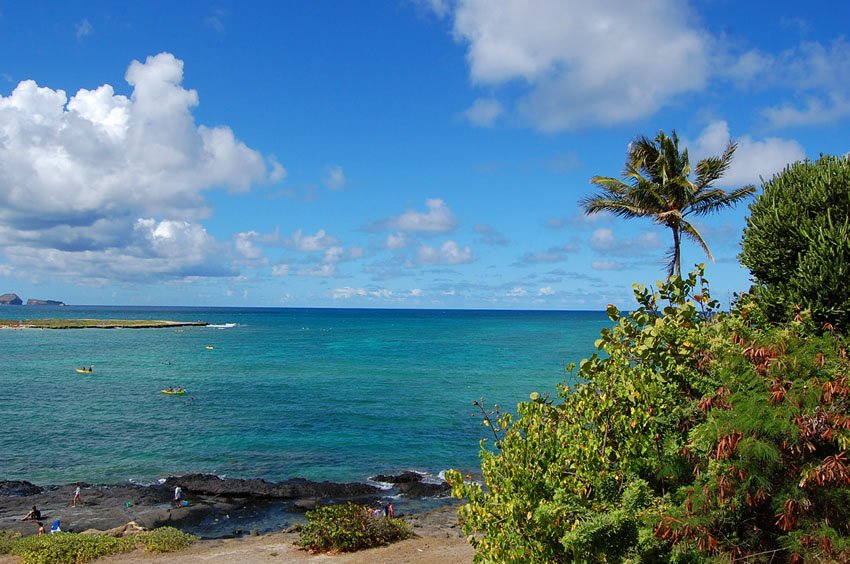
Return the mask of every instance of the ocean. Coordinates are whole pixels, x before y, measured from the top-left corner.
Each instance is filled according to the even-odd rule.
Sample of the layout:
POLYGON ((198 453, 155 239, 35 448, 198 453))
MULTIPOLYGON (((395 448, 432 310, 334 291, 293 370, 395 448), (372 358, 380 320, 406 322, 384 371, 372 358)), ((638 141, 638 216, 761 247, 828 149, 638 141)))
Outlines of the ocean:
POLYGON ((565 380, 565 364, 590 356, 599 330, 610 323, 602 312, 121 307, 52 307, 12 306, 0 308, 0 319, 52 317, 205 321, 211 326, 164 329, 0 330, 0 479, 19 479, 44 484, 84 481, 95 483, 152 483, 167 476, 199 471, 223 476, 280 480, 297 477, 315 480, 363 481, 376 474, 415 470, 436 475, 450 467, 473 473, 478 469, 479 440, 486 434, 472 401, 481 399, 511 411, 533 391, 554 393, 556 384, 565 380), (184 396, 167 396, 159 391, 170 386, 186 388, 184 396), (75 367, 94 365, 92 374, 78 374, 75 367))

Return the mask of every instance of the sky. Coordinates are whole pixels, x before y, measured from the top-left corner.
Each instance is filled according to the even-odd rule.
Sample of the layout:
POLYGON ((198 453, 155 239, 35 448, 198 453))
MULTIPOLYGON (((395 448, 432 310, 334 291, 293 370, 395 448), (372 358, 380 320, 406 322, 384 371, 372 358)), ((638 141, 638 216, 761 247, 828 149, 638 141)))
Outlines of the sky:
MULTIPOLYGON (((649 220, 583 215, 578 201, 594 193, 591 176, 620 176, 630 140, 675 130, 694 161, 721 153, 730 140, 739 143, 734 161, 719 187, 758 186, 793 161, 850 152, 850 37, 850 3, 765 1, 381 0, 344 1, 28 2, 0 0, 0 292, 73 304, 594 310, 633 306, 632 285, 664 279, 671 233, 649 220)), ((737 261, 748 205, 694 220, 716 259, 712 264, 694 244, 683 245, 683 271, 705 261, 713 295, 723 301, 750 286, 750 275, 737 261)))

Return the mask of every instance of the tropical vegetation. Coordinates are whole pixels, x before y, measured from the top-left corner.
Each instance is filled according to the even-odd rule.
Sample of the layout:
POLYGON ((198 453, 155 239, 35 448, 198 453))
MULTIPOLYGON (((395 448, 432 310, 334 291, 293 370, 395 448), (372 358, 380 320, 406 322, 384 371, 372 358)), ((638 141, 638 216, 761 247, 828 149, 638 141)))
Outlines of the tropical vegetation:
POLYGON ((104 534, 81 534, 64 532, 41 536, 35 535, 23 537, 16 533, 4 532, 0 531, 0 555, 9 554, 20 557, 21 564, 80 564, 111 555, 129 552, 138 548, 143 548, 149 552, 173 552, 185 549, 198 538, 171 527, 163 527, 125 537, 115 537, 104 534))
POLYGON ((689 238, 700 246, 713 262, 713 257, 704 239, 695 226, 686 218, 690 216, 701 217, 731 207, 755 192, 755 187, 750 185, 728 192, 714 186, 731 164, 737 145, 730 142, 722 154, 702 159, 692 169, 687 148, 679 151, 679 138, 674 130, 669 138, 662 130, 653 140, 641 135, 630 144, 622 180, 610 177, 594 176, 590 181, 602 191, 579 202, 587 214, 606 212, 625 218, 646 217, 672 230, 673 244, 669 252, 668 276, 681 275, 681 237, 689 238))
POLYGON ((822 157, 818 162, 793 165, 764 184, 764 194, 753 203, 744 235, 742 261, 751 268, 757 284, 723 313, 711 296, 702 264, 686 278, 674 273, 654 289, 634 286, 638 308, 626 315, 609 305, 612 328, 604 329, 596 343, 599 352, 577 366, 571 365, 555 398, 535 392, 510 415, 481 410, 493 439, 481 441, 482 481, 452 471, 447 474, 455 496, 466 499, 458 514, 479 562, 846 562, 850 560, 850 347, 847 335, 850 301, 840 283, 850 271, 850 164, 846 157, 822 157))
POLYGON ((306 513, 307 523, 300 530, 297 545, 312 552, 350 552, 384 545, 410 538, 413 534, 403 520, 381 516, 375 516, 369 507, 352 503, 346 503, 319 507, 306 513))
POLYGON ((467 499, 459 515, 480 562, 677 562, 750 557, 777 561, 850 558, 850 463, 846 453, 850 440, 850 361, 846 337, 832 333, 814 335, 815 326, 805 319, 775 328, 752 323, 754 303, 720 315, 700 268, 684 279, 675 275, 654 292, 640 286, 634 288, 639 307, 627 316, 609 306, 613 328, 604 330, 596 344, 601 351, 571 370, 556 399, 536 394, 518 406, 517 413, 490 420, 496 441, 481 443, 483 485, 463 478, 457 471, 448 474, 455 495, 467 499))
POLYGON ((847 330, 850 325, 850 199, 850 158, 825 156, 818 160, 793 164, 764 184, 762 195, 751 204, 743 239, 740 260, 750 270, 758 285, 752 292, 761 294, 761 302, 772 304, 766 311, 771 321, 783 321, 794 317, 800 309, 809 309, 815 320, 847 330))

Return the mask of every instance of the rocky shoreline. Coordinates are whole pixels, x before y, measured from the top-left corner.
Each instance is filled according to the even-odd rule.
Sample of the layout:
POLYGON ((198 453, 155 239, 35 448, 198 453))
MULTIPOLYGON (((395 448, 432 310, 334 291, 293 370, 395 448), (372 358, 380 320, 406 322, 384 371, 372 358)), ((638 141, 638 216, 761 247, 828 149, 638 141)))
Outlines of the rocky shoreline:
MULTIPOLYGON (((367 483, 319 482, 296 478, 279 482, 271 482, 260 479, 224 479, 209 474, 192 474, 170 477, 162 483, 151 485, 120 484, 100 485, 80 483, 83 504, 71 507, 76 484, 39 486, 25 481, 0 481, 0 530, 13 530, 25 535, 37 533, 37 523, 20 520, 35 504, 43 514, 41 520, 47 531, 57 518, 63 531, 81 532, 92 529, 103 531, 122 527, 131 522, 148 529, 167 525, 182 529, 189 529, 218 515, 228 515, 232 512, 269 511, 292 513, 302 513, 319 505, 351 501, 363 504, 377 504, 380 500, 397 495, 408 498, 445 498, 449 492, 449 484, 425 482, 421 473, 405 472, 399 475, 375 476, 374 481, 393 485, 389 491, 367 483), (180 486, 188 505, 176 507, 172 503, 175 486, 180 486)), ((229 536, 237 536, 257 531, 234 528, 229 536)))

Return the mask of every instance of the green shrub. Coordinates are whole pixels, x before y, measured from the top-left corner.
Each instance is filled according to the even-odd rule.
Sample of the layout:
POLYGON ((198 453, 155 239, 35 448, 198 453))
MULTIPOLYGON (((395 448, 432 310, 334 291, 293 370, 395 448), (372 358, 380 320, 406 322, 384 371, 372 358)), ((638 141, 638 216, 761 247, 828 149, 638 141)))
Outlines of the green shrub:
POLYGON ((308 550, 321 552, 334 551, 348 552, 380 546, 409 538, 412 534, 403 520, 373 516, 371 510, 367 507, 351 503, 323 506, 306 513, 307 524, 301 528, 297 545, 308 550))
POLYGON ((79 564, 92 561, 110 555, 134 550, 133 540, 129 538, 118 538, 101 535, 83 535, 63 532, 49 535, 25 537, 16 542, 12 550, 12 555, 21 556, 21 564, 79 564))
POLYGON ((770 322, 787 321, 795 316, 799 308, 810 310, 813 320, 820 325, 828 323, 846 330, 850 325, 850 286, 846 283, 850 267, 850 158, 825 156, 814 162, 802 162, 791 165, 763 185, 763 192, 752 204, 743 237, 740 259, 743 265, 749 268, 756 282, 765 288, 757 292, 758 301, 763 304, 770 322))
POLYGON ((7 554, 11 552, 14 545, 20 538, 22 536, 18 533, 10 531, 0 531, 0 555, 7 554))
POLYGON ((685 280, 674 277, 654 295, 638 287, 636 294, 641 307, 626 317, 608 308, 615 327, 603 331, 598 346, 606 355, 582 362, 578 383, 563 387, 557 402, 532 393, 532 400, 518 405, 516 418, 505 414, 492 426, 497 438, 495 444, 481 443, 483 485, 463 480, 458 471, 447 473, 454 495, 468 499, 458 514, 480 562, 706 562, 715 561, 850 562, 850 340, 839 333, 812 334, 798 321, 768 326, 752 324, 751 298, 745 296, 736 311, 718 316, 700 309, 711 302, 705 285, 697 294, 700 271, 685 280), (659 298, 668 302, 659 310, 659 298))
POLYGON ((181 551, 189 547, 198 537, 183 532, 173 527, 162 527, 142 533, 132 537, 135 542, 142 545, 147 551, 160 553, 181 551))
POLYGON ((11 533, 0 532, 0 554, 9 553, 21 557, 21 564, 80 564, 111 555, 131 551, 142 545, 148 552, 172 552, 187 548, 196 538, 171 527, 164 527, 122 538, 99 534, 78 534, 65 532, 40 536, 36 535, 25 537, 11 533))

